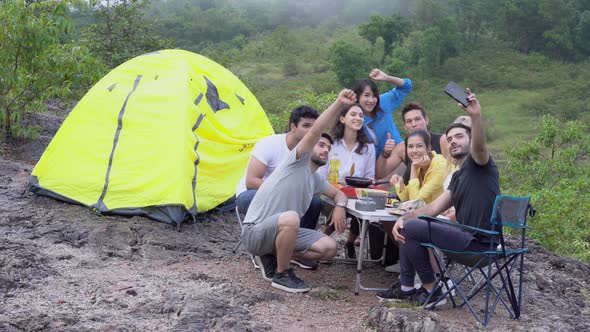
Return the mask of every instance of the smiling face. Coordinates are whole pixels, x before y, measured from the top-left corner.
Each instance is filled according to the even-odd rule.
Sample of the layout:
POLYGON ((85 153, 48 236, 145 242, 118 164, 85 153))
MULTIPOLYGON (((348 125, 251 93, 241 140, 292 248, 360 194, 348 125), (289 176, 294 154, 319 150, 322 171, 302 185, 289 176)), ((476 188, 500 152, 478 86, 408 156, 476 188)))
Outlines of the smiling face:
POLYGON ((373 112, 373 111, 377 105, 378 101, 378 94, 377 96, 368 84, 362 91, 358 97, 357 95, 358 102, 359 104, 365 112, 369 113, 373 112))
POLYGON ((340 116, 339 121, 343 124, 346 129, 357 131, 361 130, 363 126, 364 120, 364 114, 362 110, 359 106, 352 106, 346 112, 344 116, 340 116))
POLYGON ((324 137, 321 137, 317 144, 314 147, 311 157, 311 161, 318 166, 322 166, 326 164, 328 160, 328 156, 331 149, 332 145, 328 139, 324 137))
POLYGON ((407 138, 407 149, 408 157, 414 162, 418 162, 422 160, 424 156, 429 156, 432 150, 427 145, 422 137, 418 135, 414 135, 407 138))
POLYGON ((403 118, 404 122, 404 127, 408 133, 415 129, 422 129, 427 130, 427 126, 429 122, 428 117, 424 116, 421 110, 415 109, 416 110, 411 110, 404 114, 403 118))
POLYGON ((471 140, 469 135, 466 129, 458 127, 460 128, 454 128, 448 131, 447 136, 448 149, 450 154, 453 158, 458 160, 463 158, 469 154, 470 150, 470 146, 471 140))

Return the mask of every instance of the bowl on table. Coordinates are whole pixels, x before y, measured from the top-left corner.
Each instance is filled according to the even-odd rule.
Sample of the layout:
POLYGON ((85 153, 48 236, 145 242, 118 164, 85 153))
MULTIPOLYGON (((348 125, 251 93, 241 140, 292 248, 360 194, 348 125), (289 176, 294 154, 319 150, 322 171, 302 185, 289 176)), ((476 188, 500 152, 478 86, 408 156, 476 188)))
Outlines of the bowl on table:
POLYGON ((383 190, 371 189, 360 188, 356 188, 355 191, 357 199, 367 198, 373 200, 376 204, 376 209, 385 209, 385 205, 387 198, 388 192, 383 190))

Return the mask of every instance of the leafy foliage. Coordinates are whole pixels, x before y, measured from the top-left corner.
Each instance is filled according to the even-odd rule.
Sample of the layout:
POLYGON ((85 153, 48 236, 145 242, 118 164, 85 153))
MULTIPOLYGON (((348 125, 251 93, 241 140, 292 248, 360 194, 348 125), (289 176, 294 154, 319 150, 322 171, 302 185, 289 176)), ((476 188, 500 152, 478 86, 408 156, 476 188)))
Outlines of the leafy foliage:
POLYGON ((288 105, 284 110, 274 113, 269 114, 269 119, 276 133, 277 132, 286 132, 288 129, 289 116, 292 109, 302 105, 307 105, 316 109, 321 112, 334 102, 338 94, 334 92, 328 93, 317 93, 309 88, 305 88, 298 91, 294 100, 288 104, 288 105))
POLYGON ((5 134, 17 137, 34 137, 35 129, 21 126, 21 120, 24 113, 30 111, 39 111, 45 108, 43 102, 45 98, 56 97, 67 99, 77 96, 102 74, 102 64, 91 57, 87 48, 70 43, 62 44, 61 40, 72 31, 72 23, 68 15, 69 1, 48 1, 26 2, 18 0, 9 0, 0 2, 0 41, 2 48, 0 55, 0 126, 5 130, 5 134))
POLYGON ((404 38, 411 31, 411 23, 409 19, 398 13, 389 17, 385 17, 378 15, 372 15, 369 20, 369 22, 359 25, 359 35, 371 42, 374 46, 378 37, 382 38, 384 42, 385 53, 390 53, 392 46, 401 44, 404 38))
POLYGON ((136 56, 150 52, 173 47, 173 41, 160 38, 155 32, 154 26, 145 19, 142 10, 149 2, 148 0, 115 0, 99 1, 95 0, 90 2, 90 13, 95 21, 83 31, 82 43, 88 46, 93 54, 104 62, 109 68, 113 68, 126 61, 136 56))
POLYGON ((366 77, 371 68, 371 59, 368 52, 364 49, 360 47, 343 40, 339 40, 331 47, 332 59, 332 69, 336 74, 340 83, 345 86, 350 87, 361 77, 366 77))
POLYGON ((590 207, 590 193, 587 188, 590 184, 590 170, 588 166, 590 151, 590 138, 585 125, 578 121, 562 123, 552 116, 544 116, 539 125, 537 137, 530 141, 517 144, 507 150, 508 160, 502 180, 504 192, 520 194, 531 193, 536 207, 539 212, 535 219, 531 235, 549 249, 561 254, 572 256, 586 261, 590 261, 590 231, 588 227, 589 219, 587 212, 590 207))
POLYGON ((256 32, 255 23, 251 17, 247 17, 246 12, 230 6, 218 6, 212 1, 177 0, 159 1, 148 7, 146 16, 150 18, 160 18, 160 25, 157 29, 161 36, 173 39, 180 48, 198 52, 204 48, 220 42, 231 40, 239 36, 251 36, 256 32))

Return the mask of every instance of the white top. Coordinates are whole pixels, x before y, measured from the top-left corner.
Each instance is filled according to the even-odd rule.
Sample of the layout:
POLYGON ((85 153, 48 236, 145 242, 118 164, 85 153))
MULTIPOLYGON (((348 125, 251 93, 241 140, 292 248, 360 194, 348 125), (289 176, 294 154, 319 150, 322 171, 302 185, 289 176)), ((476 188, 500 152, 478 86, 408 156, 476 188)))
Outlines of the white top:
POLYGON ((444 190, 448 190, 453 174, 458 170, 459 170, 459 167, 457 167, 449 173, 445 179, 443 183, 443 188, 444 190))
POLYGON ((344 178, 350 175, 350 169, 354 162, 355 167, 353 176, 374 179, 375 177, 375 146, 371 143, 367 143, 361 154, 356 153, 355 151, 359 144, 357 141, 352 150, 349 150, 342 139, 339 139, 335 141, 329 154, 329 159, 326 165, 319 168, 317 172, 325 178, 327 179, 328 177, 330 166, 330 160, 335 158, 336 153, 339 160, 340 158, 339 177, 339 182, 344 182, 344 178))
MULTIPOLYGON (((263 176, 263 180, 267 179, 270 175, 288 155, 290 151, 288 148, 286 140, 286 134, 277 134, 275 135, 268 136, 259 140, 254 147, 251 153, 250 160, 253 156, 259 161, 266 165, 266 170, 263 176)), ((247 190, 246 183, 247 166, 243 176, 240 180, 236 188, 236 197, 243 192, 247 190)), ((248 165, 250 163, 249 159, 248 165)))

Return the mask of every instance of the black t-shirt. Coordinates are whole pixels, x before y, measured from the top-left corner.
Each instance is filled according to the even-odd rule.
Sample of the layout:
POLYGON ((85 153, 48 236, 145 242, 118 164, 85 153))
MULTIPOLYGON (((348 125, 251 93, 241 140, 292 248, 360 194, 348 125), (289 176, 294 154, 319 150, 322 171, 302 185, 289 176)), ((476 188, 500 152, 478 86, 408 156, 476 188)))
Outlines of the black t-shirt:
MULTIPOLYGON (((411 165, 412 163, 408 155, 407 150, 407 145, 405 148, 405 162, 406 166, 407 166, 403 176, 404 183, 407 185, 409 183, 411 172, 411 165)), ((442 134, 438 134, 430 133, 431 137, 431 146, 432 150, 436 152, 438 154, 442 154, 441 149, 440 143, 440 139, 442 136, 442 134)))
POLYGON ((494 203, 496 196, 500 194, 498 169, 491 157, 486 165, 478 165, 469 153, 458 171, 453 174, 449 187, 451 194, 452 203, 456 210, 456 215, 457 219, 460 223, 474 227, 485 229, 491 229, 490 220, 494 203))

